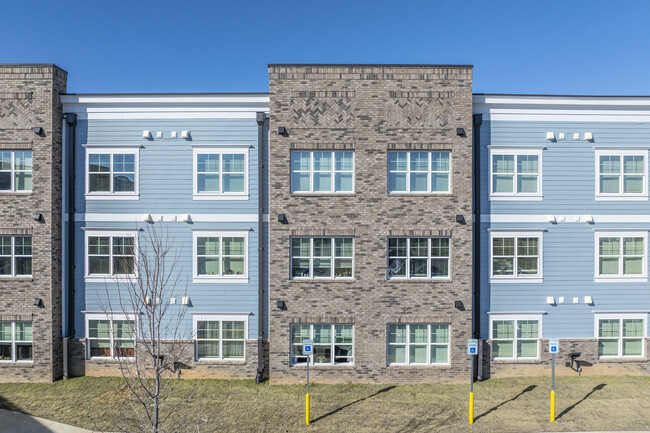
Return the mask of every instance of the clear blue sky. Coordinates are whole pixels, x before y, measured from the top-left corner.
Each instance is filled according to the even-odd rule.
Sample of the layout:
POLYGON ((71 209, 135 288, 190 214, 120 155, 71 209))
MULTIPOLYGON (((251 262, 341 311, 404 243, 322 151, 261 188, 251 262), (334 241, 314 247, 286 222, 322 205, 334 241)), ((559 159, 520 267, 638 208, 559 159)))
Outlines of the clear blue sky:
POLYGON ((595 0, 402 0, 398 1, 314 0, 212 0, 69 0, 0 0, 0 63, 53 62, 69 71, 69 92, 267 92, 267 63, 395 63, 474 64, 474 92, 510 93, 650 95, 650 0, 595 0))

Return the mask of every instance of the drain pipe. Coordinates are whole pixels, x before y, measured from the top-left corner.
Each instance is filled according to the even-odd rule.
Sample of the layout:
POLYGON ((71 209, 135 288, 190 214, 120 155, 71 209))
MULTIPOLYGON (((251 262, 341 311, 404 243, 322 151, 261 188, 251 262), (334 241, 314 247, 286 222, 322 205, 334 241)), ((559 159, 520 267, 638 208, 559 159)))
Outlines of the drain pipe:
POLYGON ((68 180, 68 233, 67 242, 68 246, 67 267, 68 286, 67 295, 68 306, 67 311, 67 320, 68 324, 66 337, 64 340, 64 376, 67 380, 70 376, 69 372, 68 347, 69 339, 74 339, 75 333, 74 295, 75 291, 74 287, 75 269, 75 215, 76 211, 75 188, 75 174, 76 170, 75 165, 77 115, 74 113, 65 113, 64 116, 68 127, 72 133, 65 135, 70 138, 66 144, 68 152, 67 158, 68 180))
POLYGON ((473 243, 474 247, 473 254, 473 319, 474 321, 473 338, 479 339, 478 350, 478 356, 477 381, 483 381, 483 341, 480 339, 481 335, 480 316, 481 312, 480 301, 481 277, 480 279, 481 235, 481 223, 480 219, 481 211, 480 170, 480 157, 481 153, 480 142, 480 130, 482 123, 482 114, 473 114, 473 136, 474 140, 473 151, 473 205, 474 209, 473 228, 473 243))
POLYGON ((258 127, 258 365, 256 377, 256 384, 262 383, 264 370, 264 358, 263 345, 265 317, 264 313, 265 301, 265 292, 264 288, 265 280, 265 272, 266 232, 263 228, 264 220, 266 197, 266 177, 262 174, 265 172, 264 167, 266 149, 264 145, 264 126, 267 120, 265 112, 256 112, 256 120, 258 127))

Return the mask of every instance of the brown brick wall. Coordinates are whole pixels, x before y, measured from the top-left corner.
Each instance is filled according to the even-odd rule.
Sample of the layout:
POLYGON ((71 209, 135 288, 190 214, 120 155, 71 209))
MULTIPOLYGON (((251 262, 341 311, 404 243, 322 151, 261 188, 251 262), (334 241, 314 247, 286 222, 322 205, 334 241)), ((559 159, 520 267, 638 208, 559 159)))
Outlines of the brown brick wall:
POLYGON ((0 230, 7 234, 17 230, 32 231, 33 255, 33 279, 0 278, 0 314, 33 315, 34 351, 34 360, 32 364, 4 364, 0 371, 0 381, 50 381, 62 375, 61 308, 61 173, 62 111, 59 94, 65 92, 67 73, 53 65, 0 65, 0 149, 29 150, 33 151, 33 190, 31 194, 0 193, 0 230), (38 223, 31 217, 36 212, 43 213, 43 219, 38 223), (32 131, 32 127, 42 127, 45 133, 40 136, 32 131), (34 298, 41 298, 44 306, 40 308, 33 305, 34 298))
POLYGON ((295 66, 270 65, 271 136, 270 141, 270 378, 273 383, 298 383, 304 376, 304 367, 290 367, 290 323, 317 323, 350 322, 355 324, 355 366, 313 367, 311 371, 313 380, 324 382, 444 382, 467 380, 470 359, 466 354, 466 339, 471 338, 472 282, 472 67, 440 66, 295 66), (290 193, 290 149, 355 149, 355 194, 351 196, 297 196, 290 193), (353 234, 355 242, 354 280, 347 282, 290 280, 289 237, 306 233, 326 235, 353 234), (434 235, 439 233, 451 233, 452 258, 451 262, 452 282, 386 280, 387 242, 389 235, 434 235), (425 195, 389 196, 387 192, 387 153, 389 149, 439 149, 452 150, 452 193, 444 196, 425 195), (451 323, 451 366, 386 367, 387 324, 401 321, 408 323, 451 323), (277 222, 277 213, 287 215, 288 225, 277 222), (281 136, 276 132, 281 125, 288 129, 288 136, 281 136), (286 302, 286 312, 275 307, 277 300, 286 302), (463 301, 464 311, 454 309, 454 301, 463 301), (456 223, 456 215, 464 215, 467 224, 456 223), (455 130, 463 127, 467 136, 458 137, 455 130))

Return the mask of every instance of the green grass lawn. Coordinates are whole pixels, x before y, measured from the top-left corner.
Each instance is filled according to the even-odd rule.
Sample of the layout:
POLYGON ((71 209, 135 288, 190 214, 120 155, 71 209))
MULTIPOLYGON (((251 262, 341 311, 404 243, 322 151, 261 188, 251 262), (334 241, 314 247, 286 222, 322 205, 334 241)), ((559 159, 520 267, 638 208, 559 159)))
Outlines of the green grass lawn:
MULTIPOLYGON (((461 432, 465 431, 496 432, 618 430, 650 430, 650 377, 561 377, 556 382, 557 404, 555 423, 549 422, 550 379, 546 378, 531 378, 491 380, 475 384, 475 425, 469 426, 467 419, 469 385, 436 385, 406 386, 372 385, 311 385, 312 424, 308 430, 327 432, 461 432)), ((208 420, 200 431, 291 432, 304 430, 304 387, 257 385, 252 381, 180 380, 174 393, 180 400, 193 393, 192 402, 177 412, 195 416, 200 411, 202 417, 208 420)), ((120 379, 78 378, 49 384, 0 384, 0 407, 95 430, 117 431, 115 421, 125 417, 127 392, 120 379)))

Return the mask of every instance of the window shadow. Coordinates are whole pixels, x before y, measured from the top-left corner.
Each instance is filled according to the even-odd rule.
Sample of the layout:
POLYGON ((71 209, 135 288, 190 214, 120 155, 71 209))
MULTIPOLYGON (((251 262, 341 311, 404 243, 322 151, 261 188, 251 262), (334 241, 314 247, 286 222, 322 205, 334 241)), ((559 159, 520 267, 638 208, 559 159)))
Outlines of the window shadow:
POLYGON ((596 386, 595 386, 595 387, 581 399, 575 403, 565 409, 558 415, 557 414, 556 420, 560 419, 563 416, 569 412, 573 409, 578 405, 587 399, 594 393, 597 391, 601 390, 607 385, 603 383, 602 383, 596 386))
POLYGON ((349 403, 334 410, 326 414, 320 416, 312 420, 311 419, 311 423, 315 423, 320 420, 337 413, 346 408, 376 396, 382 393, 385 393, 397 387, 395 386, 388 386, 390 387, 383 388, 372 394, 354 401, 349 403))
POLYGON ((483 413, 479 415, 474 418, 475 421, 483 417, 488 415, 504 405, 517 399, 523 395, 524 394, 533 390, 538 386, 536 385, 531 385, 526 388, 516 395, 510 399, 502 402, 483 413))

